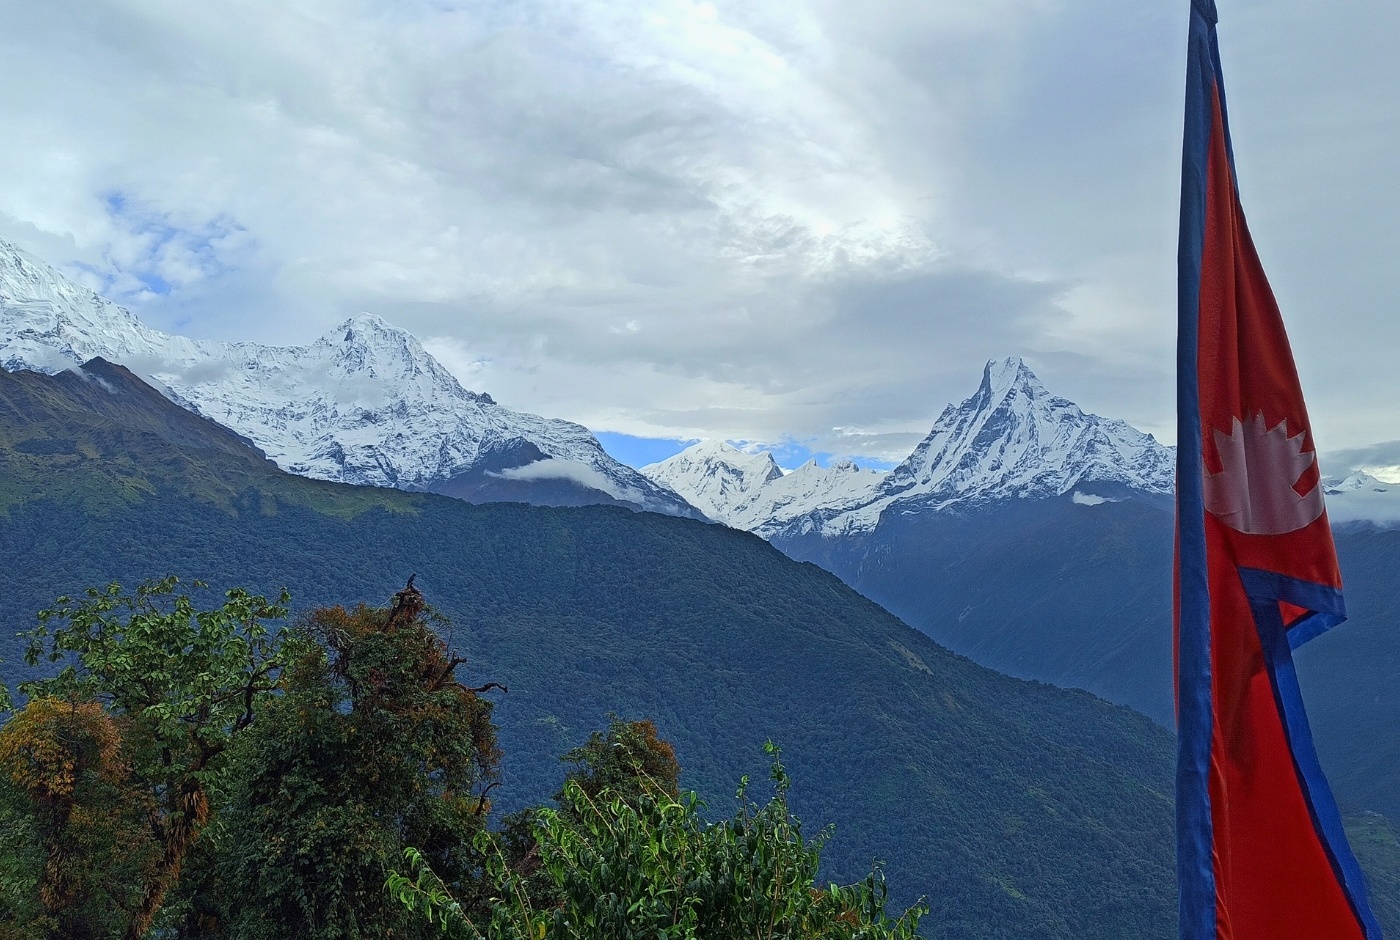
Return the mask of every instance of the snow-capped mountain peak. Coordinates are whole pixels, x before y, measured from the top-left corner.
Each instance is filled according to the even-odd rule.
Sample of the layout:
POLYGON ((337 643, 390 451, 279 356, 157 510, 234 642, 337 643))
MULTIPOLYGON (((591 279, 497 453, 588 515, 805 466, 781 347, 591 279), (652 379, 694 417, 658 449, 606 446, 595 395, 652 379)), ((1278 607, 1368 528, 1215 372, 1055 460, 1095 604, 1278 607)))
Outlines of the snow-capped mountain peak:
POLYGON ((131 314, 7 243, 0 242, 0 365, 9 370, 63 371, 99 355, 151 380, 173 400, 249 438, 282 468, 301 475, 353 483, 445 492, 465 498, 578 502, 614 501, 668 513, 695 515, 695 510, 674 493, 611 458, 587 429, 575 423, 509 411, 486 395, 467 390, 407 332, 368 312, 350 317, 304 347, 194 340, 149 329, 131 314))
POLYGON ((977 391, 959 405, 947 405, 922 443, 894 470, 886 474, 860 468, 846 460, 824 469, 812 461, 784 476, 741 471, 740 465, 757 468, 759 458, 710 441, 642 471, 676 490, 717 520, 769 537, 818 531, 831 537, 874 529, 884 512, 959 511, 1004 500, 1072 496, 1081 506, 1099 505, 1135 493, 1158 497, 1172 492, 1175 459, 1171 450, 1121 421, 1086 414, 1072 402, 1051 394, 1021 358, 987 361, 977 391))
POLYGON ((999 401, 1015 390, 1020 390, 1033 396, 1044 396, 1048 394, 1037 376, 1031 371, 1022 358, 1013 356, 997 360, 989 360, 984 367, 982 381, 977 393, 990 401, 999 401))
POLYGON ((1400 486, 1391 485, 1361 470, 1354 470, 1342 479, 1328 478, 1320 482, 1325 491, 1327 512, 1332 524, 1356 523, 1360 522, 1390 526, 1400 523, 1400 486))
POLYGON ((685 487, 687 500, 713 520, 728 522, 756 497, 765 484, 783 477, 783 472, 769 452, 747 453, 721 440, 704 440, 665 460, 643 467, 640 472, 651 480, 678 492, 685 487))
POLYGON ((445 388, 454 388, 477 401, 492 402, 491 397, 463 389, 454 376, 430 355, 415 336, 390 324, 377 314, 360 313, 335 326, 312 344, 313 349, 325 350, 325 357, 336 372, 344 376, 365 376, 400 382, 420 380, 445 388))
POLYGON ((852 460, 842 460, 825 469, 813 458, 791 472, 783 473, 770 453, 747 453, 722 441, 703 441, 664 461, 641 468, 642 473, 684 495, 687 500, 717 521, 766 536, 815 509, 834 511, 849 509, 867 499, 884 474, 859 468, 852 460))
POLYGON ((0 366, 8 370, 37 368, 52 372, 78 365, 109 350, 128 358, 150 355, 163 343, 163 335, 144 327, 129 311, 78 285, 34 257, 0 239, 0 310, 4 316, 0 326, 0 366))
POLYGON ((959 406, 948 405, 924 440, 881 486, 882 497, 918 497, 922 502, 942 506, 999 499, 1052 496, 1068 493, 1080 483, 1127 487, 1155 494, 1170 494, 1174 475, 1174 456, 1170 450, 1123 422, 1087 414, 1072 402, 1051 394, 1020 358, 988 361, 978 391, 959 406))
POLYGON ((1365 490, 1373 492, 1388 492, 1392 487, 1370 474, 1360 470, 1354 470, 1344 478, 1340 480, 1329 478, 1322 481, 1326 494, 1330 496, 1345 493, 1365 490))

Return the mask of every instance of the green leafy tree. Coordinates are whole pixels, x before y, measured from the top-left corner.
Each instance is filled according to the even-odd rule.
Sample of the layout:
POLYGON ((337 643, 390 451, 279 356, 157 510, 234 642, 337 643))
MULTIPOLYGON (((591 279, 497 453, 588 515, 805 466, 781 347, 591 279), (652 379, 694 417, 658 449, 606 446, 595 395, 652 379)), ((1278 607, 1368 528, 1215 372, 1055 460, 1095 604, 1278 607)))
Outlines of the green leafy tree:
POLYGON ((382 885, 406 845, 417 845, 465 900, 474 896, 482 862, 471 837, 484 828, 499 758, 489 700, 455 678, 463 659, 451 655, 436 632, 421 594, 409 584, 388 608, 320 608, 289 630, 285 638, 286 667, 279 696, 264 703, 255 726, 238 748, 241 785, 232 797, 220 841, 222 858, 215 879, 224 895, 223 930, 238 939, 298 937, 307 940, 429 936, 432 929, 399 906, 387 904, 382 885))
MULTIPOLYGON (((560 759, 569 765, 564 788, 553 796, 561 811, 573 822, 573 802, 566 799, 567 787, 575 787, 589 799, 619 798, 636 807, 644 796, 658 792, 672 800, 679 799, 679 766, 670 743, 660 738, 655 724, 649 720, 625 720, 610 714, 607 732, 593 732, 585 743, 566 752, 560 759)), ((561 900, 557 884, 542 867, 542 856, 536 835, 541 809, 528 808, 503 819, 498 836, 500 849, 511 871, 521 879, 521 886, 537 905, 550 906, 561 900)))
POLYGON ((826 835, 807 841, 787 805, 788 778, 777 749, 770 746, 774 795, 763 807, 748 801, 746 780, 740 787, 738 812, 729 820, 712 825, 703 819, 699 800, 692 792, 676 797, 662 787, 643 785, 638 792, 624 794, 605 789, 591 795, 576 778, 565 783, 560 810, 541 810, 536 817, 535 838, 558 900, 544 907, 532 899, 523 880, 498 853, 487 867, 494 889, 486 916, 471 916, 421 853, 406 851, 409 873, 391 875, 386 889, 406 907, 448 936, 500 940, 731 940, 738 938, 784 938, 788 940, 906 940, 915 936, 923 907, 895 919, 885 913, 886 887, 878 870, 856 885, 819 887, 815 879, 826 835))
POLYGON ((286 594, 273 603, 237 588, 226 593, 222 606, 202 610, 175 577, 143 583, 129 594, 117 584, 89 590, 81 600, 59 597, 54 606, 39 613, 39 626, 28 634, 27 660, 32 666, 42 658, 66 664, 56 676, 21 685, 31 703, 6 726, 7 745, 0 753, 0 762, 13 785, 27 796, 45 860, 39 886, 45 909, 60 897, 72 909, 87 888, 63 886, 58 869, 101 867, 103 846, 86 845, 74 836, 138 809, 145 834, 131 854, 140 856, 148 843, 150 858, 133 873, 132 898, 115 904, 109 914, 123 923, 117 935, 134 940, 146 935, 210 818, 211 797, 225 781, 226 754, 235 736, 250 725, 258 699, 273 687, 280 665, 266 622, 286 616, 286 594), (107 803, 85 797, 94 794, 98 782, 109 789, 107 803))
MULTIPOLYGON (((596 797, 606 790, 625 799, 635 800, 645 793, 659 791, 673 798, 679 798, 679 768, 672 745, 659 738, 655 724, 649 720, 625 721, 612 714, 607 732, 594 732, 584 744, 567 752, 561 759, 572 766, 566 778, 577 783, 580 790, 590 797, 596 797)), ((557 802, 564 795, 562 791, 554 796, 557 802)))

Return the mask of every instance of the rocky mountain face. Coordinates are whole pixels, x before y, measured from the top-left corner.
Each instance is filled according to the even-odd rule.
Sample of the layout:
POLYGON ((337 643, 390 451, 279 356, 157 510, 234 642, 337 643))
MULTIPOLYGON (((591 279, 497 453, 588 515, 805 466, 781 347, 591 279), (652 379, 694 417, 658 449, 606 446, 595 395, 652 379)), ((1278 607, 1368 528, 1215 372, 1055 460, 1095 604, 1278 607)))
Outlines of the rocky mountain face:
POLYGON ((467 390, 409 334, 370 314, 350 318, 308 345, 283 347, 195 340, 150 329, 131 314, 6 243, 0 241, 0 364, 7 370, 29 369, 56 374, 98 356, 123 365, 157 385, 170 399, 249 438, 284 470, 313 478, 418 491, 442 492, 473 501, 513 500, 549 504, 614 503, 670 514, 699 516, 680 496, 611 458, 587 429, 577 424, 508 410, 484 394, 467 390))
POLYGON ((767 455, 748 455, 719 442, 703 442, 674 457, 642 469, 643 473, 681 494, 716 520, 775 539, 813 534, 833 539, 874 530, 883 514, 936 511, 963 513, 1016 500, 1066 496, 1086 506, 1133 497, 1161 500, 1171 496, 1174 472, 1174 452, 1123 422, 1087 414, 1070 401, 1050 394, 1020 358, 1010 358, 986 363, 978 392, 957 406, 949 405, 911 455, 889 474, 859 470, 849 461, 824 469, 812 464, 784 476, 767 455))

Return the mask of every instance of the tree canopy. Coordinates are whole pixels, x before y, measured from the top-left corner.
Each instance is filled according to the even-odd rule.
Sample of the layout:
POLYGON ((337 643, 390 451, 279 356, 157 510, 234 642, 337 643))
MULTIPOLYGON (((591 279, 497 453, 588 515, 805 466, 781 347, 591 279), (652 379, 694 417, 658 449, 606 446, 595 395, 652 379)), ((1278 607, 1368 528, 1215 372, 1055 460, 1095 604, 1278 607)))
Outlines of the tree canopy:
POLYGON ((26 700, 0 729, 0 939, 135 940, 145 937, 214 940, 429 938, 448 933, 501 940, 601 940, 763 937, 892 940, 913 936, 922 910, 891 919, 880 872, 853 886, 817 885, 817 868, 827 833, 809 840, 787 807, 788 774, 772 748, 774 797, 762 806, 749 801, 744 780, 733 818, 711 824, 697 795, 681 791, 675 752, 650 720, 616 718, 560 758, 570 769, 553 805, 536 807, 489 824, 500 756, 488 692, 507 691, 498 681, 472 687, 457 676, 466 661, 442 640, 439 620, 411 580, 385 607, 321 607, 284 626, 288 602, 230 589, 217 606, 200 606, 199 589, 170 577, 125 590, 116 584, 56 600, 28 635, 28 661, 58 671, 20 686, 26 700))

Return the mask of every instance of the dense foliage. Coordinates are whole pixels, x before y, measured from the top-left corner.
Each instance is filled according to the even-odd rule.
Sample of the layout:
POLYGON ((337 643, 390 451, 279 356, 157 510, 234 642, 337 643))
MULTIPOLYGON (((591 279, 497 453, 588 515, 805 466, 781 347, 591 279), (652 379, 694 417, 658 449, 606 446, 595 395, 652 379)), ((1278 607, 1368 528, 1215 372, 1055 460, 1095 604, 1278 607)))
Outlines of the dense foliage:
POLYGON ((48 936, 71 938, 122 936, 136 908, 156 856, 154 841, 143 826, 142 812, 151 795, 140 791, 124 759, 122 734, 115 719, 96 702, 37 697, 0 729, 0 769, 5 797, 0 815, 7 837, 0 870, 5 892, 0 898, 0 938, 48 936))
POLYGON ((198 892, 190 902, 224 925, 227 936, 247 939, 295 936, 308 940, 415 935, 402 910, 383 904, 384 873, 407 845, 419 846, 453 885, 472 880, 476 866, 471 837, 484 828, 499 755, 489 702, 457 680, 455 671, 463 660, 451 657, 426 618, 421 594, 411 587, 398 593, 390 609, 332 607, 314 611, 282 637, 286 664, 279 695, 268 699, 237 753, 239 779, 226 808, 220 857, 212 863, 218 892, 198 892), (214 894, 223 896, 223 911, 209 911, 214 894))
POLYGON ((444 636, 471 653, 477 683, 496 678, 512 690, 497 700, 502 782, 490 795, 496 812, 512 813, 548 800, 563 784, 558 756, 606 725, 608 712, 649 716, 684 768, 682 783, 716 806, 742 775, 762 773, 762 742, 781 741, 800 787, 791 796, 796 815, 835 823, 840 836, 822 853, 822 881, 857 882, 882 859, 896 908, 928 897, 930 931, 970 939, 1170 937, 1174 924, 1170 737, 1143 717, 1081 694, 1005 678, 949 654, 814 566, 795 564, 753 536, 687 521, 606 508, 554 509, 427 500, 417 516, 371 510, 347 519, 281 503, 268 515, 262 498, 247 497, 236 514, 173 497, 98 516, 45 503, 13 508, 0 533, 0 587, 17 605, 48 591, 191 564, 204 580, 272 592, 285 584, 298 596, 348 604, 365 595, 388 597, 398 587, 385 572, 418 571, 418 582, 453 623, 444 636))
POLYGON ((0 732, 0 760, 11 785, 27 796, 42 862, 35 879, 44 921, 56 937, 79 936, 68 924, 83 909, 109 904, 108 918, 121 926, 118 935, 134 940, 146 934, 209 820, 212 798, 226 773, 226 755, 234 736, 252 723, 257 698, 273 688, 280 665, 264 621, 285 615, 285 607, 238 589, 229 590, 222 606, 202 611, 173 578, 143 584, 129 595, 114 583, 75 602, 66 596, 39 614, 39 625, 28 633, 27 662, 67 663, 58 674, 20 687, 31 700, 0 732), (112 885, 97 885, 118 871, 127 875, 112 885), (93 846, 92 832, 102 833, 93 846))
POLYGON ((821 840, 807 842, 787 807, 788 777, 774 751, 775 799, 762 808, 743 801, 734 820, 711 826, 698 815, 698 797, 677 792, 678 763, 652 722, 617 720, 562 758, 571 768, 557 808, 538 807, 488 829, 489 800, 500 755, 485 691, 457 681, 463 658, 451 656, 412 580, 388 608, 318 608, 274 639, 262 624, 284 610, 242 590, 230 590, 222 607, 202 611, 172 577, 125 594, 116 584, 46 610, 31 637, 32 658, 68 659, 59 674, 24 685, 28 700, 0 729, 0 792, 6 830, 0 853, 0 936, 76 940, 311 938, 315 940, 437 936, 444 924, 463 936, 613 940, 636 938, 901 938, 913 936, 919 912, 894 920, 885 915, 883 881, 877 873, 852 887, 816 885, 821 840), (407 861, 417 877, 408 880, 393 870, 407 861))
MULTIPOLYGON (((671 745, 659 737, 655 724, 649 720, 626 722, 612 716, 607 732, 593 732, 585 743, 565 753, 561 759, 569 766, 569 782, 587 799, 599 798, 606 792, 629 803, 635 803, 644 793, 673 799, 678 798, 680 768, 671 745)), ((556 800, 564 800, 562 791, 554 796, 556 800)), ((569 806, 574 801, 563 801, 569 806)))
MULTIPOLYGON (((762 807, 748 800, 746 778, 737 795, 738 809, 732 818, 712 825, 701 816, 699 799, 692 793, 677 794, 635 762, 628 780, 617 774, 618 789, 606 785, 592 793, 577 775, 565 783, 558 810, 543 810, 534 817, 533 838, 539 849, 549 907, 538 905, 539 892, 497 860, 497 891, 483 917, 470 919, 420 852, 406 851, 410 874, 391 875, 389 889, 407 909, 418 911, 452 937, 502 940, 695 940, 699 938, 773 938, 777 940, 903 940, 914 937, 923 908, 917 908, 896 919, 886 915, 884 878, 877 870, 857 885, 819 887, 815 879, 825 835, 807 841, 787 805, 789 781, 776 748, 769 744, 775 795, 762 807)), ((622 765, 616 757, 594 752, 615 770, 622 765)))

